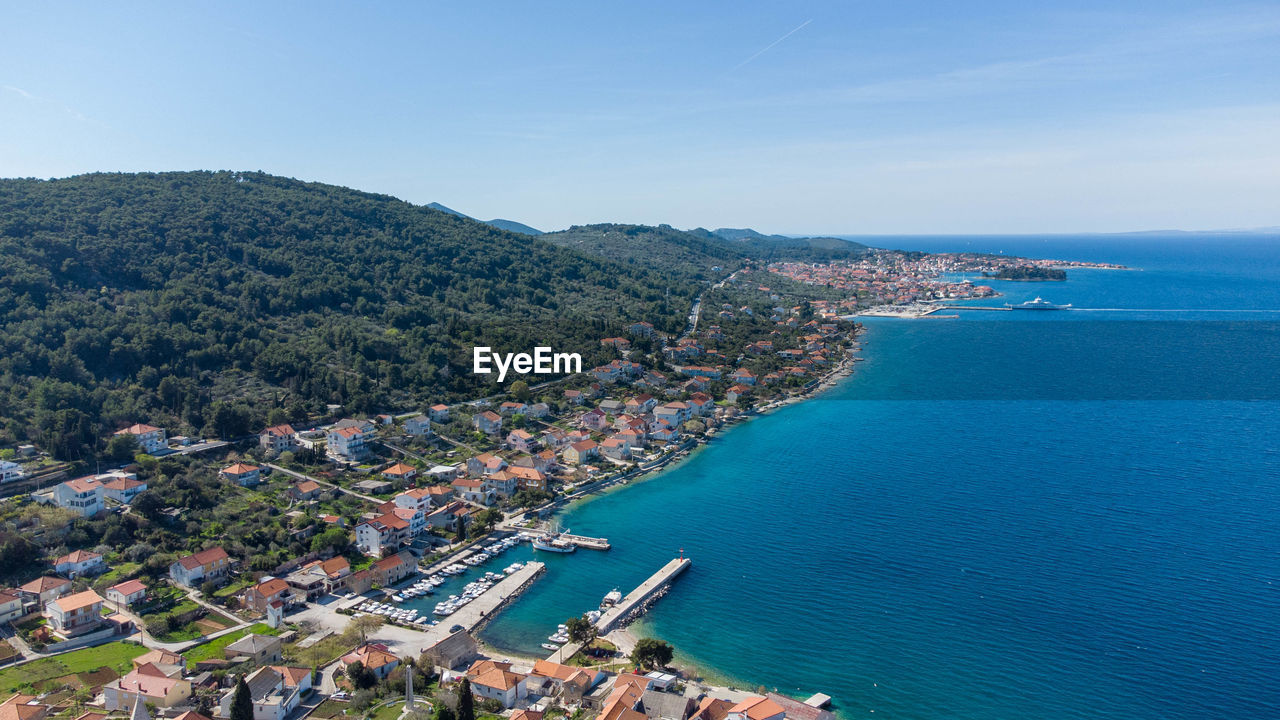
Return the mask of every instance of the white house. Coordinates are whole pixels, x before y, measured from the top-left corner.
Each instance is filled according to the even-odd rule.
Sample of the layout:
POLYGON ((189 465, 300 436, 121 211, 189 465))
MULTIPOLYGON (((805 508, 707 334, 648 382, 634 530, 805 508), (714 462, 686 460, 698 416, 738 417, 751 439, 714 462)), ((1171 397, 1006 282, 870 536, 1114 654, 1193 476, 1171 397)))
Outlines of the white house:
POLYGON ((145 598, 147 588, 140 580, 134 579, 109 587, 105 592, 105 599, 119 607, 126 607, 145 598))
POLYGON ((148 487, 145 481, 139 480, 135 473, 129 473, 122 471, 115 471, 102 475, 98 475, 94 479, 102 485, 104 497, 122 504, 129 504, 138 495, 146 491, 148 487))
POLYGON ((366 434, 361 428, 352 426, 331 429, 326 435, 327 450, 330 455, 342 459, 354 460, 364 457, 366 450, 366 434))
POLYGON ((25 475, 22 466, 16 463, 5 460, 0 460, 0 483, 6 483, 21 480, 25 475))
POLYGON ((180 558, 170 566, 170 577, 179 584, 188 587, 198 587, 206 581, 218 582, 229 574, 231 563, 229 556, 222 547, 214 547, 180 558))
POLYGON ((506 708, 513 708, 518 701, 528 696, 527 676, 520 673, 512 672, 510 663, 482 660, 474 662, 466 673, 470 681, 472 692, 483 698, 497 700, 506 708))
POLYGON ((104 599, 91 589, 81 592, 59 597, 49 602, 45 607, 45 612, 50 628, 65 637, 79 635, 97 629, 102 623, 101 608, 104 599))
POLYGON ((158 451, 167 449, 167 443, 164 429, 145 424, 135 424, 113 434, 117 435, 131 435, 135 437, 140 448, 147 453, 154 453, 158 451))
POLYGON ((103 499, 105 494, 102 485, 91 477, 70 480, 55 486, 53 494, 54 502, 57 506, 77 513, 84 517, 91 517, 105 510, 103 499))
POLYGON ((267 428, 259 434, 260 444, 263 448, 280 452, 290 450, 298 444, 294 429, 288 423, 267 428))
MULTIPOLYGON (((298 707, 302 697, 311 687, 311 669, 264 666, 246 676, 245 681, 252 703, 254 720, 282 720, 298 707)), ((222 697, 215 715, 228 719, 236 690, 232 687, 222 697)))
POLYGON ((108 569, 101 555, 90 551, 76 550, 55 560, 54 565, 54 570, 62 575, 73 579, 80 576, 100 574, 108 569))
POLYGON ((429 434, 430 430, 430 419, 425 415, 420 415, 406 420, 403 427, 406 435, 414 437, 429 434))
POLYGON ((228 467, 224 468, 219 472, 220 476, 243 487, 252 487, 258 485, 260 481, 261 472, 261 468, 244 463, 236 463, 228 467))
POLYGON ((437 422, 448 422, 450 414, 449 406, 442 404, 435 404, 430 407, 429 410, 430 419, 437 422))

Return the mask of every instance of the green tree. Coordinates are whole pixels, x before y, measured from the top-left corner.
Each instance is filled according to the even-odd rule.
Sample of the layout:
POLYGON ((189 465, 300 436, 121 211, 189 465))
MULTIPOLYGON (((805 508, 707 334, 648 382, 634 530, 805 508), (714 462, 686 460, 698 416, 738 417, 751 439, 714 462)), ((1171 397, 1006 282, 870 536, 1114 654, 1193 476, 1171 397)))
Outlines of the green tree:
POLYGON ((459 685, 459 695, 458 699, 457 720, 475 720, 474 696, 473 696, 469 679, 464 677, 459 685))
POLYGON ((243 673, 238 679, 235 688, 230 709, 229 716, 230 720, 253 720, 253 712, 252 701, 250 697, 249 690, 244 680, 243 673))
POLYGON ((126 433, 124 434, 113 435, 106 445, 105 453, 108 458, 115 461, 123 462, 129 460, 140 450, 137 439, 134 435, 126 433))
POLYGON ((477 532, 480 534, 487 532, 504 519, 504 513, 496 508, 488 508, 476 514, 474 521, 477 526, 477 532))
POLYGON ((322 552, 329 550, 340 552, 350 545, 350 539, 346 530, 339 527, 330 527, 312 538, 310 548, 314 552, 322 552))
POLYGON ((373 671, 366 667, 362 662, 356 661, 346 666, 345 674, 355 690, 366 690, 371 688, 377 684, 377 678, 373 671))
POLYGON ((585 646, 591 643, 597 635, 597 630, 596 626, 584 617, 579 616, 568 619, 566 622, 567 631, 571 641, 585 646))
POLYGON ((456 715, 452 708, 445 702, 436 702, 435 705, 433 715, 433 720, 456 720, 456 715))
POLYGON ((526 382, 522 380, 515 380, 509 387, 508 393, 517 400, 521 402, 527 402, 531 396, 530 388, 526 382))
POLYGON ((637 643, 630 657, 631 662, 638 667, 648 669, 657 669, 667 666, 673 658, 674 650, 670 644, 655 638, 641 638, 637 643))

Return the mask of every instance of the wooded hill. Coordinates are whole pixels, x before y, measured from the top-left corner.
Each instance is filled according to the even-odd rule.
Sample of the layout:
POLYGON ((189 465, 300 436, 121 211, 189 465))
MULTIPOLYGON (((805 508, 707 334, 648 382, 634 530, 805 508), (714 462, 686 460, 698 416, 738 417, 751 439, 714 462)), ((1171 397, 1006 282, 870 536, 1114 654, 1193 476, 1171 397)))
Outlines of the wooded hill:
POLYGON ((470 346, 483 343, 503 352, 528 351, 537 344, 583 354, 585 364, 606 359, 598 338, 621 333, 625 324, 645 319, 663 330, 677 331, 710 268, 695 269, 696 254, 685 259, 682 273, 664 273, 619 253, 616 260, 568 248, 385 196, 255 173, 179 172, 154 174, 93 174, 58 180, 0 179, 0 443, 31 438, 63 458, 83 458, 104 435, 130 422, 176 420, 198 430, 254 431, 272 406, 295 418, 334 402, 353 414, 484 394, 481 381, 470 373, 470 346))

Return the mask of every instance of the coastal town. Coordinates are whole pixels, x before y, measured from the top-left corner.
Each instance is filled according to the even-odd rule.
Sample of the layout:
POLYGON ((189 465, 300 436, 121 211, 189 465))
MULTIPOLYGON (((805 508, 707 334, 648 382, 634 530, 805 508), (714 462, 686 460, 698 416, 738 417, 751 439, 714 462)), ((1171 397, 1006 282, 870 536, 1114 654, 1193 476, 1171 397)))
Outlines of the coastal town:
POLYGON ((498 396, 351 417, 331 406, 329 416, 288 417, 274 411, 263 428, 247 437, 202 438, 142 416, 102 440, 97 466, 59 461, 31 443, 3 450, 0 517, 13 585, 1 591, 0 692, 15 693, 4 704, 6 718, 96 720, 110 716, 282 720, 310 717, 569 718, 616 720, 824 720, 829 699, 716 687, 672 664, 673 648, 660 640, 634 637, 626 627, 669 591, 695 559, 677 556, 630 592, 614 589, 595 610, 565 609, 565 622, 537 648, 520 655, 489 648, 478 636, 485 623, 548 572, 538 553, 609 552, 609 540, 559 532, 553 517, 566 503, 644 478, 713 440, 727 426, 810 394, 852 371, 859 329, 835 303, 799 296, 780 273, 750 267, 732 274, 708 292, 683 333, 668 337, 641 321, 599 341, 615 358, 578 374, 539 383, 509 381, 498 396), (509 563, 499 557, 516 547, 533 559, 509 563))

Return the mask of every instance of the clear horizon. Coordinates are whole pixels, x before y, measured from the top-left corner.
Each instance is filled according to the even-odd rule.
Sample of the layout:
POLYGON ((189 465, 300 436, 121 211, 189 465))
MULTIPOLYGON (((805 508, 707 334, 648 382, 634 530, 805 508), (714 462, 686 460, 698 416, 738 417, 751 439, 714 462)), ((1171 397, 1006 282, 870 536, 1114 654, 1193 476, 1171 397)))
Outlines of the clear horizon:
POLYGON ((656 5, 614 8, 582 3, 537 7, 514 3, 469 7, 398 4, 368 8, 331 3, 195 6, 148 4, 10 7, 4 13, 10 35, 0 50, 0 177, 62 177, 86 172, 249 169, 387 194, 418 204, 437 202, 479 219, 506 218, 544 230, 601 222, 700 227, 746 227, 777 234, 902 235, 1085 234, 1274 227, 1280 177, 1280 7, 1255 4, 987 4, 978 10, 941 3, 907 3, 885 8, 814 2, 778 7, 760 4, 656 5))

